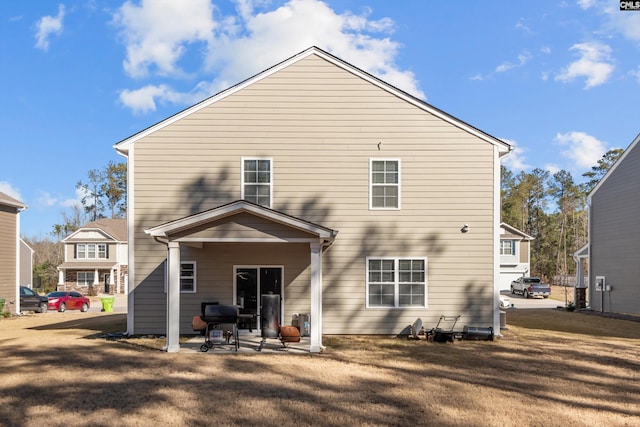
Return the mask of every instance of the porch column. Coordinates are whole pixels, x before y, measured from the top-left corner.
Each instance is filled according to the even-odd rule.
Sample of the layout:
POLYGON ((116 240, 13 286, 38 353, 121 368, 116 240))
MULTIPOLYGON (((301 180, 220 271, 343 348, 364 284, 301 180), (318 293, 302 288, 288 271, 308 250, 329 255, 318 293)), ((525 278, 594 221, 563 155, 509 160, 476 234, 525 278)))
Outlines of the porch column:
MULTIPOLYGON (((66 270, 62 269, 58 271, 58 285, 64 285, 65 283, 65 274, 66 270)), ((66 290, 66 285, 65 288, 66 290)))
POLYGON ((167 305, 166 343, 166 351, 170 353, 178 352, 180 347, 179 343, 180 325, 180 267, 181 263, 180 254, 180 245, 176 242, 169 242, 167 259, 168 263, 167 305))
POLYGON ((99 280, 99 270, 96 268, 94 271, 94 278, 93 285, 99 285, 100 281, 99 280))
POLYGON ((322 246, 319 242, 310 244, 310 249, 311 293, 311 302, 310 346, 309 352, 320 352, 324 347, 322 344, 322 246))

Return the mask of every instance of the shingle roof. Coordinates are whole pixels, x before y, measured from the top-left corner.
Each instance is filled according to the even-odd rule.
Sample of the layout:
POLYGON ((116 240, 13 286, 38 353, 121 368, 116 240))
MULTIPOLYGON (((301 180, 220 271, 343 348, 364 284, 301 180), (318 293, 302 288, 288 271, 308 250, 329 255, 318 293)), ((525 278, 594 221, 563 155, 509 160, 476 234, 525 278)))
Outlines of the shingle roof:
MULTIPOLYGON (((111 236, 118 241, 125 242, 127 241, 127 222, 126 218, 118 218, 114 219, 104 218, 90 222, 77 230, 74 234, 76 234, 80 231, 90 229, 100 229, 111 236)), ((68 238, 73 241, 73 235, 68 238)))

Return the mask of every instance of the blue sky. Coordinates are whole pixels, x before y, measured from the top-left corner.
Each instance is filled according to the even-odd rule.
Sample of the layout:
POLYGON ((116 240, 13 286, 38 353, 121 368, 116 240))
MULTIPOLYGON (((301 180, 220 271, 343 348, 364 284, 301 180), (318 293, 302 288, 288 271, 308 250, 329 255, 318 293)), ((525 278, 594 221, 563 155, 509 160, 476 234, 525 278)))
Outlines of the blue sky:
POLYGON ((503 162, 515 173, 540 168, 555 172, 564 168, 578 180, 610 148, 626 148, 640 131, 637 115, 640 92, 640 12, 619 11, 619 1, 575 0, 498 1, 278 0, 130 0, 71 0, 67 1, 3 0, 0 4, 0 129, 0 190, 30 205, 21 217, 22 236, 45 237, 81 197, 75 189, 77 181, 86 181, 88 170, 105 168, 109 161, 125 161, 112 149, 115 143, 314 44, 486 132, 511 143, 516 148, 503 162))

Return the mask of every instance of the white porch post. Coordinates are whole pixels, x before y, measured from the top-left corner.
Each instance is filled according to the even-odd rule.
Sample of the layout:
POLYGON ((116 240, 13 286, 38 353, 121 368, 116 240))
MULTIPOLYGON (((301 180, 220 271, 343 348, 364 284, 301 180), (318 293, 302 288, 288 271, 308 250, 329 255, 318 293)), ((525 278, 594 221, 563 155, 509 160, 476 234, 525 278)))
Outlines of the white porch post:
POLYGON ((310 288, 311 292, 311 302, 310 348, 310 352, 319 352, 324 349, 322 342, 322 246, 319 242, 310 244, 310 254, 311 284, 310 288))
MULTIPOLYGON (((65 283, 65 271, 67 271, 62 269, 58 271, 58 285, 64 285, 65 283)), ((65 289, 66 291, 66 287, 65 285, 65 289)))
POLYGON ((180 245, 176 242, 169 242, 168 247, 168 267, 167 302, 166 351, 170 353, 178 352, 180 347, 179 343, 180 325, 180 267, 181 263, 180 254, 180 245))

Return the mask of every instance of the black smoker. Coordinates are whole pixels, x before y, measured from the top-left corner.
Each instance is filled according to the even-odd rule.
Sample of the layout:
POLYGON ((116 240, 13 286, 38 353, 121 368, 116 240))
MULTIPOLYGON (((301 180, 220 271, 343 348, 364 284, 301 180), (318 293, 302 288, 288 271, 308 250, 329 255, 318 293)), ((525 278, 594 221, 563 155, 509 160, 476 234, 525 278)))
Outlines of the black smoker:
POLYGON ((280 319, 281 317, 280 312, 281 303, 280 294, 261 294, 261 333, 262 339, 256 351, 261 351, 265 343, 267 338, 279 339, 285 349, 288 343, 300 342, 300 331, 294 326, 280 326, 280 319))
POLYGON ((280 332, 280 294, 261 294, 261 309, 260 313, 261 323, 261 335, 262 339, 258 348, 257 351, 260 351, 264 345, 267 338, 279 338, 280 332))
POLYGON ((233 344, 237 352, 239 345, 239 338, 237 322, 238 320, 238 306, 220 305, 216 303, 202 303, 202 313, 201 318, 207 325, 205 332, 205 343, 199 348, 203 352, 207 351, 215 344, 211 339, 212 330, 213 332, 220 330, 220 336, 215 338, 219 339, 219 343, 226 344, 233 344), (224 332, 218 328, 222 325, 230 325, 232 329, 224 332), (233 342, 230 341, 233 337, 233 342))

